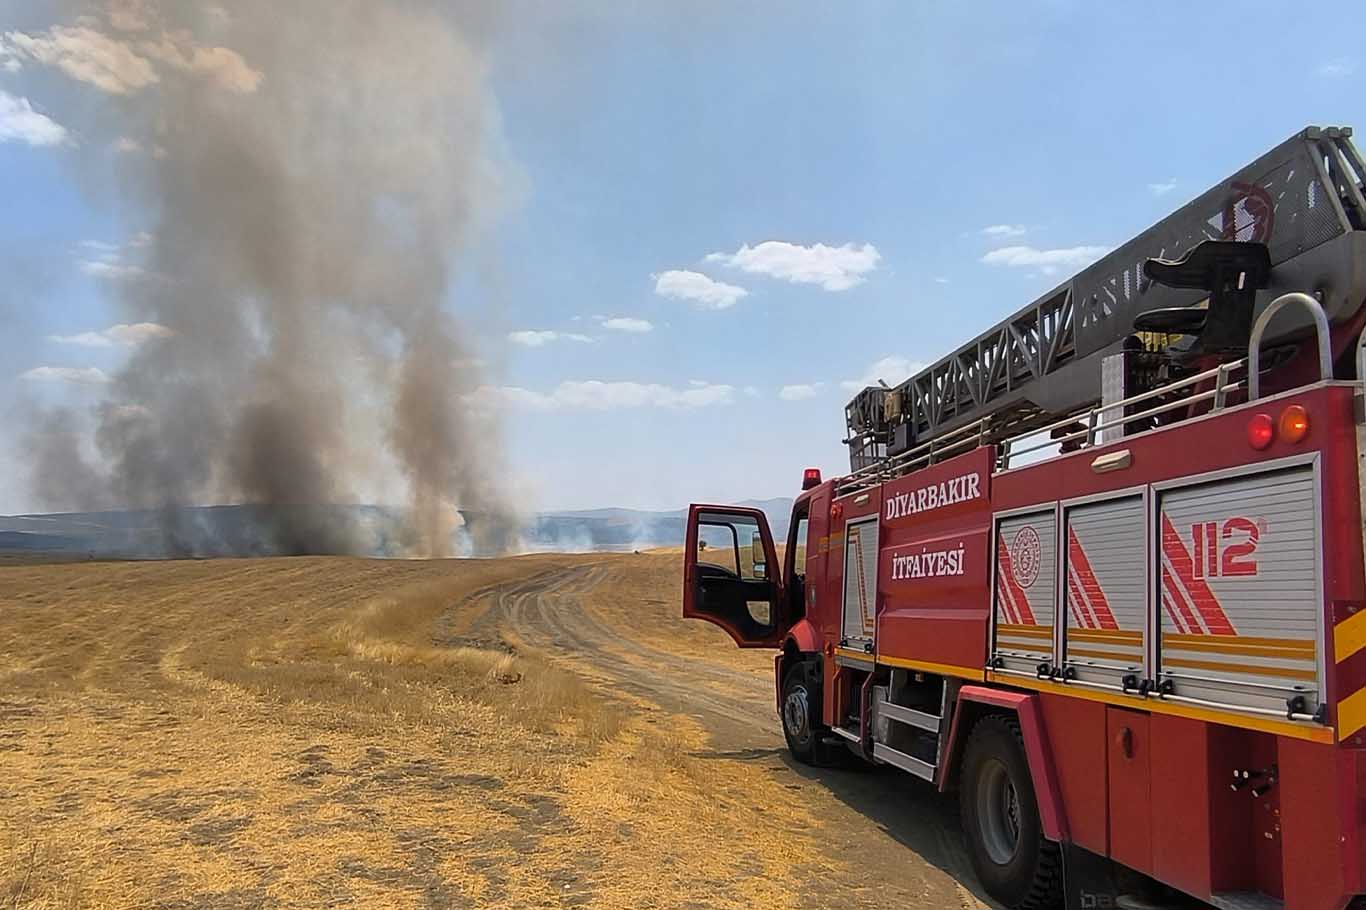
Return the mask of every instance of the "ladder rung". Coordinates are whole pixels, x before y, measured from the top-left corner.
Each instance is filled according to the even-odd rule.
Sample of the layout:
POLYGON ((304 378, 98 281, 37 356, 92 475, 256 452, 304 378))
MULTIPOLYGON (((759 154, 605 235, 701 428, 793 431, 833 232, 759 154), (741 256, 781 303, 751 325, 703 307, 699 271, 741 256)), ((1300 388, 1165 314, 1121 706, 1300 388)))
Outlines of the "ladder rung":
POLYGON ((861 739, 860 735, 843 727, 837 726, 830 728, 832 732, 852 742, 860 743, 861 739))

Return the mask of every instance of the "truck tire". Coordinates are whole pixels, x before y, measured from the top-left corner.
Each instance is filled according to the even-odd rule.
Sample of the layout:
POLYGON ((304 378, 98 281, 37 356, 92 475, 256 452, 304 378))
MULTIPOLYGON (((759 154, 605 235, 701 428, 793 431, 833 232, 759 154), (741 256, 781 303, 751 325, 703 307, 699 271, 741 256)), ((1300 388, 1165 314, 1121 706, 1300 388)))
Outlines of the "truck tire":
POLYGON ((785 674, 783 683, 781 720, 785 739, 790 753, 801 763, 816 766, 827 766, 839 763, 844 750, 837 744, 828 744, 824 741, 829 729, 822 723, 822 686, 817 666, 813 661, 805 660, 796 664, 785 674))
POLYGON ((960 778, 961 816, 974 869, 988 895, 1014 910, 1046 910, 1061 905, 1062 871, 1059 845, 1045 838, 1018 722, 1012 717, 993 715, 981 719, 973 729, 966 746, 960 778))

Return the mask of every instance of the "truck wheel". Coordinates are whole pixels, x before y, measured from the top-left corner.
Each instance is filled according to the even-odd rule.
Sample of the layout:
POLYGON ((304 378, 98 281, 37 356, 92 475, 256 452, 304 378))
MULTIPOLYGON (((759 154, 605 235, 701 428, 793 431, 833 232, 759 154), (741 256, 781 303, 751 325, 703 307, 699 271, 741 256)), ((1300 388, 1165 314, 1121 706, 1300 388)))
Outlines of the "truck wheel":
POLYGON ((989 895, 1014 910, 1042 910, 1060 905, 1062 878, 1059 845, 1043 837, 1041 821, 1018 723, 1013 717, 989 716, 976 723, 966 746, 961 775, 961 815, 975 872, 989 895))
POLYGON ((781 720, 787 745, 794 758, 803 763, 815 766, 825 766, 838 763, 840 758, 838 745, 833 746, 822 742, 829 730, 822 722, 822 690, 820 677, 815 664, 808 660, 796 664, 784 677, 781 720))

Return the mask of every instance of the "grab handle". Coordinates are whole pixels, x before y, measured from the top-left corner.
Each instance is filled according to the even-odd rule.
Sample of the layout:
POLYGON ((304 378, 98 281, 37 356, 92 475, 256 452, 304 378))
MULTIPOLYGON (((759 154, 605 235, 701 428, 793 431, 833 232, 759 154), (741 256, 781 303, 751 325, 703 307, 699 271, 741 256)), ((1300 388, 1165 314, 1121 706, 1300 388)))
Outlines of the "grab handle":
MULTIPOLYGON (((1249 402, 1259 399, 1259 369, 1261 338, 1267 325, 1278 311, 1292 304, 1300 304, 1309 310, 1315 324, 1319 355, 1321 380, 1332 379, 1332 362, 1329 325, 1324 309, 1314 297, 1301 292, 1289 292, 1275 299, 1256 319, 1250 337, 1248 353, 1248 384, 1249 402)), ((1358 351, 1358 365, 1359 373, 1363 362, 1360 345, 1358 351)))

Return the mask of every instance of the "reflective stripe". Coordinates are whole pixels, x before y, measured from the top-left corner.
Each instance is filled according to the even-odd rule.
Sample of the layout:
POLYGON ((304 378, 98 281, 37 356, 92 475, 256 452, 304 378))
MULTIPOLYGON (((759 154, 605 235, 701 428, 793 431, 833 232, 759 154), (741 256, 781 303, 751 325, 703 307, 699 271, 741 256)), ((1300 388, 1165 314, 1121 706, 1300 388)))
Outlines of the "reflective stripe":
POLYGON ((1317 671, 1253 665, 1241 663, 1207 661, 1172 658, 1166 658, 1163 662, 1164 666, 1170 667, 1216 671, 1225 671, 1242 674, 1313 681, 1317 679, 1317 671))
MULTIPOLYGON (((1150 713, 1205 721, 1238 728, 1256 730, 1321 743, 1334 743, 1334 731, 1328 728, 1307 723, 1301 723, 1165 701, 1151 698, 1146 699, 1077 686, 989 672, 986 680, 1004 686, 1046 692, 1140 710, 1150 713)), ((1366 727, 1366 698, 1359 705, 1360 724, 1366 727)), ((1340 713, 1347 701, 1339 704, 1340 713)), ((1350 732, 1339 734, 1345 738, 1350 732)))
POLYGON ((1341 662, 1366 646, 1366 611, 1361 611, 1336 625, 1333 630, 1334 642, 1335 662, 1341 662))

